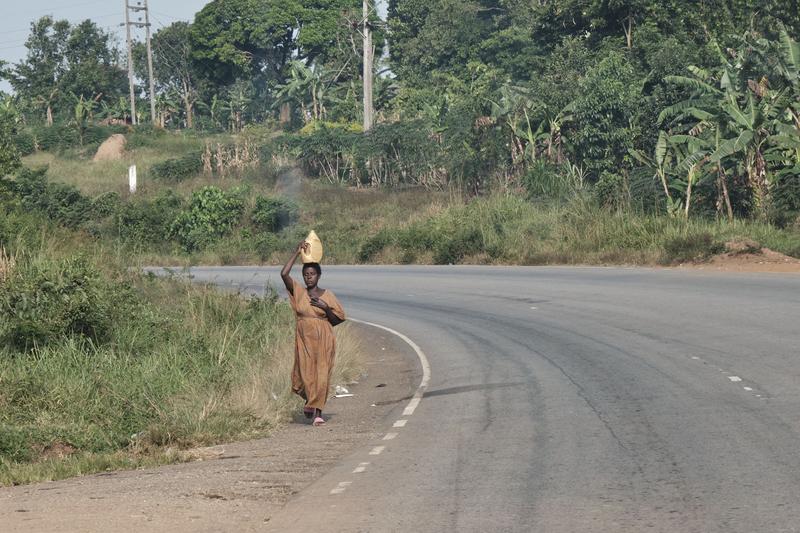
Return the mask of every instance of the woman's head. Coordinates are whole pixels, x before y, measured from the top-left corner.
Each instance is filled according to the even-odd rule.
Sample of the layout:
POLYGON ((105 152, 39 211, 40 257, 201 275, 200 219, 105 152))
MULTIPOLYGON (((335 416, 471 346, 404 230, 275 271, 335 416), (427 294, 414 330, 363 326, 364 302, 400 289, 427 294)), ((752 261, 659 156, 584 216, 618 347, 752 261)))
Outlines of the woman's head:
POLYGON ((307 288, 312 288, 316 286, 321 275, 321 267, 318 263, 315 262, 311 263, 304 263, 302 270, 302 275, 307 288))

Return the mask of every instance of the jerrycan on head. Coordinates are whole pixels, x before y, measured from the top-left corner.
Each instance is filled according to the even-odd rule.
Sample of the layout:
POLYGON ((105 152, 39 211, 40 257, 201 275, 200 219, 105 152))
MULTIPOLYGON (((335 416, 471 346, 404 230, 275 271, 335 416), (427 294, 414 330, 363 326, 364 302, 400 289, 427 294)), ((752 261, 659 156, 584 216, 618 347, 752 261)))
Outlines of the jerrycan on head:
POLYGON ((301 261, 304 263, 318 263, 322 260, 323 250, 321 241, 315 232, 312 229, 304 241, 310 244, 306 251, 301 251, 301 261))

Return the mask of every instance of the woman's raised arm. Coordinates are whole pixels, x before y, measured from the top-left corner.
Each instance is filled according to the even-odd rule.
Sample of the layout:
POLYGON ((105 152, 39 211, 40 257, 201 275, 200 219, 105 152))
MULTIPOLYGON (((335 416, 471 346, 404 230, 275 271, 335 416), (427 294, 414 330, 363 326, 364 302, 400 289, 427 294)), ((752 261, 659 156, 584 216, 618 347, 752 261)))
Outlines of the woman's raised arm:
POLYGON ((281 270, 281 277, 289 294, 293 294, 293 285, 290 272, 300 252, 305 250, 310 245, 305 240, 300 242, 300 243, 295 251, 281 270))

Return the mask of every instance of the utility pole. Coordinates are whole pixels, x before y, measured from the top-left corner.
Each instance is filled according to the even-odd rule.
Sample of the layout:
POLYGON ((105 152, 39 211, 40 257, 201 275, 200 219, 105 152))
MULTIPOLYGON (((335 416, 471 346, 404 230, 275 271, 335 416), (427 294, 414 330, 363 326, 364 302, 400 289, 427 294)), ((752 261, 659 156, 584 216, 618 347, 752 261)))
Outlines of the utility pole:
POLYGON ((128 69, 131 104, 131 109, 132 123, 136 124, 134 85, 131 32, 131 26, 139 28, 143 27, 146 28, 146 40, 148 71, 150 94, 151 120, 154 125, 156 121, 155 104, 155 97, 152 62, 152 54, 150 38, 150 31, 149 12, 147 0, 144 0, 144 5, 142 5, 142 0, 138 0, 136 5, 130 5, 130 0, 125 0, 125 22, 127 37, 128 63, 128 69), (129 12, 137 12, 144 11, 145 18, 145 22, 131 22, 129 12))
POLYGON ((373 48, 371 31, 369 25, 369 0, 362 0, 363 32, 363 104, 364 108, 363 115, 363 128, 365 132, 369 131, 372 127, 373 123, 373 64, 373 57, 374 53, 373 48))
POLYGON ((130 103, 131 121, 132 125, 136 125, 135 97, 134 80, 131 36, 129 14, 129 7, 128 0, 125 0, 125 22, 127 38, 126 40, 127 44, 128 72, 130 99, 130 103))
POLYGON ((151 37, 149 17, 148 0, 144 0, 145 23, 146 33, 146 43, 150 96, 151 118, 152 125, 156 125, 155 91, 154 87, 153 68, 151 41, 151 37))

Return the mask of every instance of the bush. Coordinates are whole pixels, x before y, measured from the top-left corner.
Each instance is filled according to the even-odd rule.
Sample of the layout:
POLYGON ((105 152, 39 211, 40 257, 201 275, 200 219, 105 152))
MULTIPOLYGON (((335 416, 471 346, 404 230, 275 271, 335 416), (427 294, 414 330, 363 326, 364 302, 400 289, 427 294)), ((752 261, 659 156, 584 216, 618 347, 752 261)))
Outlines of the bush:
POLYGON ((216 187, 208 186, 194 192, 188 209, 179 213, 172 226, 172 233, 187 251, 199 250, 212 243, 228 233, 240 220, 244 205, 240 190, 223 191, 216 187))
POLYGON ((543 160, 536 160, 527 170, 522 176, 522 184, 530 199, 564 199, 574 193, 569 181, 563 169, 556 165, 543 160))
POLYGON ((388 229, 383 229, 366 240, 359 249, 358 256, 358 260, 361 262, 367 262, 371 260, 385 248, 395 242, 396 238, 388 229))
POLYGON ((595 185, 594 192, 597 201, 601 206, 613 209, 617 209, 626 206, 626 190, 624 177, 618 174, 604 171, 598 181, 595 185))
POLYGON ((126 145, 128 149, 132 149, 157 146, 159 142, 167 133, 163 128, 156 127, 150 124, 139 125, 133 126, 132 130, 126 137, 127 140, 126 145))
POLYGON ((76 337, 100 344, 110 337, 110 332, 129 290, 125 287, 105 281, 95 268, 82 257, 62 260, 38 259, 18 262, 8 279, 0 287, 0 342, 18 351, 29 351, 35 348, 62 341, 66 337, 76 337))
POLYGON ((705 261, 713 255, 723 252, 725 248, 724 243, 716 240, 712 234, 703 232, 701 233, 693 234, 676 237, 671 238, 664 243, 662 255, 660 259, 660 264, 676 264, 695 261, 705 261))
POLYGON ((272 233, 261 233, 253 237, 252 236, 253 249, 258 254, 260 261, 267 261, 275 251, 280 249, 281 244, 277 236, 272 233))
POLYGON ((121 204, 121 196, 116 192, 111 191, 100 194, 91 200, 91 208, 92 218, 102 218, 113 215, 118 211, 121 204))
POLYGON ((182 201, 172 190, 167 190, 153 200, 135 200, 121 204, 116 214, 116 227, 120 238, 127 242, 143 244, 148 243, 156 244, 165 242, 171 238, 172 225, 178 214, 182 205, 182 201))
POLYGON ((434 262, 437 264, 458 264, 465 256, 479 253, 483 251, 483 239, 481 234, 477 229, 472 228, 459 231, 453 237, 442 239, 434 252, 434 262))
POLYGON ((27 130, 23 130, 18 132, 17 132, 14 138, 14 143, 20 156, 26 156, 36 152, 36 142, 33 134, 27 130))
POLYGON ((251 219, 255 226, 265 231, 276 232, 284 228, 293 224, 297 221, 299 211, 297 205, 290 201, 282 198, 266 197, 260 196, 256 198, 254 207, 251 213, 251 219))
POLYGON ((202 171, 203 165, 200 153, 193 152, 180 158, 168 159, 162 162, 154 164, 150 167, 150 172, 152 177, 157 180, 177 182, 193 177, 202 171))
POLYGON ((59 224, 67 227, 76 228, 85 221, 92 218, 92 201, 86 197, 74 186, 61 183, 48 183, 46 176, 46 168, 34 169, 25 168, 18 174, 15 184, 16 191, 24 207, 41 211, 49 218, 59 224))

